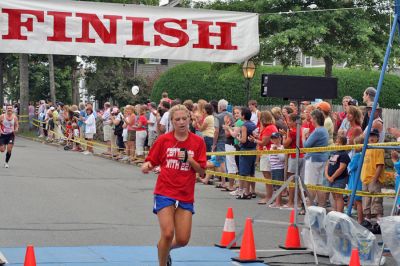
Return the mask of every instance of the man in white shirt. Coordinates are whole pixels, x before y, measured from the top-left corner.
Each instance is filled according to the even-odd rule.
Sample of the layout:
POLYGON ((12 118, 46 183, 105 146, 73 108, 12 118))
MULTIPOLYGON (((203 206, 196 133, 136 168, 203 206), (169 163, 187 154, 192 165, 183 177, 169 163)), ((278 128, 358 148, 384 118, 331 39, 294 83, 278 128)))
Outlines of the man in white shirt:
POLYGON ((173 131, 173 127, 171 122, 169 118, 169 114, 170 104, 164 100, 161 104, 161 108, 162 108, 167 111, 163 114, 163 115, 160 121, 160 134, 168 133, 169 132, 173 131))
POLYGON ((157 111, 156 107, 157 107, 155 102, 150 102, 148 105, 148 106, 150 113, 149 118, 147 123, 148 125, 148 146, 151 147, 156 139, 157 137, 157 111))
POLYGON ((111 119, 111 105, 109 102, 105 102, 107 103, 104 103, 104 112, 102 116, 103 124, 104 141, 105 141, 108 147, 108 149, 107 153, 103 153, 106 155, 111 155, 111 142, 113 134, 112 130, 111 119))

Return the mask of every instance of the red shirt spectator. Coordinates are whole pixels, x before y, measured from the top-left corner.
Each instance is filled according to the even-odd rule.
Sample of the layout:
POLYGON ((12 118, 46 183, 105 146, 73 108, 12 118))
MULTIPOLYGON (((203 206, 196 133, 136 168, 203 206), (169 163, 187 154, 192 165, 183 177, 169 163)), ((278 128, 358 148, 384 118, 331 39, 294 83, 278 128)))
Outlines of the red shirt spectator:
POLYGON ((140 115, 140 116, 137 122, 138 128, 137 126, 136 131, 142 131, 146 130, 147 124, 147 119, 145 115, 140 115))
MULTIPOLYGON (((289 134, 291 141, 290 145, 289 146, 290 149, 296 149, 296 136, 297 128, 295 127, 291 127, 289 130, 289 134)), ((303 148, 302 138, 301 138, 303 127, 301 127, 300 130, 300 144, 299 148, 303 148)), ((290 156, 292 158, 296 158, 296 154, 295 153, 291 153, 290 156)), ((300 153, 300 158, 302 158, 304 157, 304 153, 300 153)))
MULTIPOLYGON (((263 128, 263 129, 260 134, 259 139, 261 143, 263 139, 265 137, 270 137, 274 132, 278 132, 278 131, 277 127, 274 124, 270 124, 263 128)), ((265 150, 263 149, 270 150, 271 145, 271 141, 268 141, 266 145, 265 146, 261 146, 261 145, 257 148, 260 150, 265 150)))

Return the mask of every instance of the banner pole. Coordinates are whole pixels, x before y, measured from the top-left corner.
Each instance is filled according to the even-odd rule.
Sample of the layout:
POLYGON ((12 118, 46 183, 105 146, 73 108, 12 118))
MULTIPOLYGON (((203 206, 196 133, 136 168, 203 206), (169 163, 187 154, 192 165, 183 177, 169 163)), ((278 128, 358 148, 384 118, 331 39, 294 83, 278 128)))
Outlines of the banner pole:
POLYGON ((378 84, 376 93, 373 104, 372 109, 367 128, 367 133, 366 133, 362 150, 362 153, 358 162, 358 166, 357 170, 356 175, 355 185, 352 192, 348 206, 347 213, 348 216, 351 216, 353 203, 354 203, 355 195, 357 188, 358 182, 360 182, 360 176, 366 150, 368 145, 368 141, 374 118, 373 118, 377 107, 379 96, 381 91, 384 78, 385 74, 388 64, 394 37, 399 21, 399 15, 400 7, 399 6, 400 0, 396 0, 395 12, 394 21, 389 38, 384 59, 384 63, 383 63, 378 84))

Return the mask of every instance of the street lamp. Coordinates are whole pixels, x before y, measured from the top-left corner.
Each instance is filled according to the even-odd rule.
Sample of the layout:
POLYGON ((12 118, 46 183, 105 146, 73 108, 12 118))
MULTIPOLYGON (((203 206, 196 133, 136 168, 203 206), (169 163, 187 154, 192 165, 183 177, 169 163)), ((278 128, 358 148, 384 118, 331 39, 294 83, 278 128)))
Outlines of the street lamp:
POLYGON ((254 62, 250 60, 246 60, 242 67, 243 74, 246 80, 246 86, 247 104, 250 99, 250 81, 254 76, 256 67, 255 66, 254 62))

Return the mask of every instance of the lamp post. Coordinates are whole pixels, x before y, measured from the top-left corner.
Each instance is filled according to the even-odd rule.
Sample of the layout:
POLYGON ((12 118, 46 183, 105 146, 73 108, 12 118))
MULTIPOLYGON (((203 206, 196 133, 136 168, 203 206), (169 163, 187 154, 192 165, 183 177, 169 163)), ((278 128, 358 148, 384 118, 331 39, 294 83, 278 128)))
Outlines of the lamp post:
POLYGON ((245 61, 242 67, 243 74, 246 80, 246 96, 247 100, 246 105, 250 99, 250 81, 254 76, 256 67, 255 66, 254 62, 250 60, 246 60, 248 61, 245 61))

